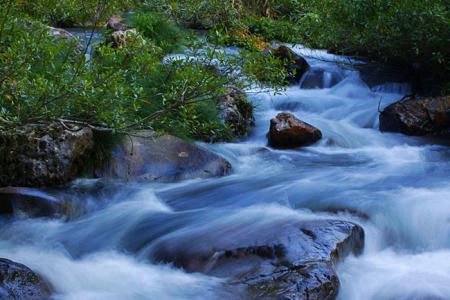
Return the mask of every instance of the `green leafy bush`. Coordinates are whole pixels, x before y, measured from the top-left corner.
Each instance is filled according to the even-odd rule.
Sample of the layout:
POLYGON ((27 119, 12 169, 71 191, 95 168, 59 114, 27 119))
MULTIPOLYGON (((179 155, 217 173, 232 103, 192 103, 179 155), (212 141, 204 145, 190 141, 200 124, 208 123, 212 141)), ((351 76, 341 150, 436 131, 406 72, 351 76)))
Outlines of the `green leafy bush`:
MULTIPOLYGON (((86 48, 81 48, 77 39, 55 37, 49 34, 49 28, 39 22, 25 19, 15 6, 0 15, 0 128, 10 128, 31 123, 60 122, 64 124, 80 124, 111 133, 125 133, 136 129, 151 128, 189 138, 200 138, 206 140, 225 140, 231 137, 230 129, 220 121, 217 105, 218 98, 227 92, 229 86, 243 87, 257 83, 255 71, 250 64, 259 62, 250 59, 251 54, 231 55, 210 47, 196 39, 186 45, 189 55, 183 59, 163 59, 165 51, 153 44, 167 41, 167 37, 156 36, 151 40, 143 40, 139 35, 133 40, 131 36, 125 46, 115 48, 108 44, 97 44, 90 60, 85 60, 86 48)), ((151 31, 145 35, 155 34, 151 31)))
POLYGON ((172 21, 165 16, 147 11, 141 11, 129 18, 131 26, 135 28, 145 37, 161 48, 167 53, 172 52, 179 49, 183 42, 185 33, 172 21))
POLYGON ((2 6, 6 6, 8 2, 13 2, 17 10, 34 19, 45 23, 52 26, 61 27, 71 27, 83 25, 98 25, 109 17, 108 16, 117 11, 130 7, 134 4, 135 0, 99 0, 95 1, 79 0, 36 0, 32 1, 26 0, 1 0, 2 6))

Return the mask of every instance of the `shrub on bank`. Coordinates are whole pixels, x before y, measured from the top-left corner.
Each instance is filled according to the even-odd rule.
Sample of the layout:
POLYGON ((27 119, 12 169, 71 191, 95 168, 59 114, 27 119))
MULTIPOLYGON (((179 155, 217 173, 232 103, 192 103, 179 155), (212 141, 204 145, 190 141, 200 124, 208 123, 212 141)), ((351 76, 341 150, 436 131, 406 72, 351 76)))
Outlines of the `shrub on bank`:
POLYGON ((90 60, 86 60, 87 45, 82 46, 77 39, 69 36, 64 38, 52 36, 48 27, 37 21, 25 17, 20 5, 9 2, 0 16, 1 31, 0 40, 0 128, 13 128, 26 124, 55 122, 88 126, 95 130, 113 133, 125 133, 138 129, 149 128, 193 139, 222 140, 231 139, 231 130, 221 121, 217 107, 217 102, 230 86, 242 87, 258 83, 251 65, 259 62, 250 54, 230 55, 213 49, 196 39, 185 45, 190 56, 184 59, 162 59, 182 39, 181 30, 168 20, 155 20, 141 12, 135 19, 144 36, 136 35, 134 41, 131 35, 125 46, 115 47, 106 43, 94 45, 95 50, 90 60))

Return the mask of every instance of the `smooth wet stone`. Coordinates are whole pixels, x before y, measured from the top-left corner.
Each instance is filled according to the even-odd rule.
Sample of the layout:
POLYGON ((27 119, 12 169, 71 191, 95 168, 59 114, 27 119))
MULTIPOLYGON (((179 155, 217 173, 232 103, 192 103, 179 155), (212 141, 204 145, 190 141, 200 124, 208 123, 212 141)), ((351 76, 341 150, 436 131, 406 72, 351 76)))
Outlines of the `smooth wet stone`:
POLYGON ((439 136, 450 137, 450 96, 444 96, 440 97, 412 98, 394 103, 385 108, 379 117, 381 131, 398 132, 409 135, 422 136, 426 135, 431 136, 439 136))
POLYGON ((152 131, 140 131, 131 136, 125 138, 121 143, 114 147, 112 151, 110 160, 103 166, 96 170, 96 175, 100 177, 115 178, 128 180, 149 181, 175 181, 188 179, 216 177, 227 175, 231 169, 231 165, 228 161, 214 153, 194 144, 189 143, 179 138, 170 135, 156 136, 152 131))
POLYGON ((59 216, 63 213, 64 207, 63 202, 55 196, 43 191, 34 188, 12 187, 8 187, 4 188, 0 188, 0 214, 7 215, 11 215, 24 214, 30 217, 54 217, 59 216))
POLYGON ((339 290, 339 282, 333 265, 349 254, 361 254, 364 244, 364 231, 360 226, 346 221, 334 220, 311 220, 309 221, 288 221, 272 223, 254 228, 250 225, 231 227, 226 231, 221 231, 216 233, 192 232, 187 236, 166 238, 154 245, 154 258, 161 261, 170 262, 190 272, 200 272, 214 276, 228 278, 228 283, 236 287, 236 294, 245 299, 305 299, 312 300, 335 299, 339 290))
POLYGON ((4 258, 0 258, 0 299, 16 299, 37 300, 50 299, 51 290, 48 284, 40 276, 24 265, 12 261, 4 258))
POLYGON ((268 135, 268 141, 269 145, 275 148, 293 148, 314 143, 322 138, 322 134, 320 130, 309 124, 298 119, 293 115, 289 113, 280 113, 270 121, 270 127, 268 135))

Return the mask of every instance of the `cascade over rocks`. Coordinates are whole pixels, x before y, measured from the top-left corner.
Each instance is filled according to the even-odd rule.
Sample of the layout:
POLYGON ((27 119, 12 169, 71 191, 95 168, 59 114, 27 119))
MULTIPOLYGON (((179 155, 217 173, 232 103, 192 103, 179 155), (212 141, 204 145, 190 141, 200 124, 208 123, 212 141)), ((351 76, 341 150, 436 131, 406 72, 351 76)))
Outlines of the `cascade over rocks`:
POLYGON ((219 277, 225 277, 229 279, 228 283, 234 286, 235 293, 245 293, 245 298, 254 299, 307 299, 312 300, 335 299, 339 289, 339 281, 333 265, 351 253, 358 255, 362 252, 364 244, 364 231, 360 226, 346 221, 332 220, 311 220, 309 221, 284 221, 270 222, 263 225, 243 225, 230 229, 205 232, 201 230, 195 231, 183 237, 177 236, 162 239, 154 245, 153 257, 160 261, 170 262, 190 272, 200 272, 219 277))
POLYGON ((422 136, 426 135, 431 136, 437 136, 450 137, 450 96, 442 96, 440 97, 412 98, 403 100, 392 104, 385 108, 379 117, 381 131, 398 132, 408 135, 422 136))
POLYGON ((174 181, 187 179, 216 177, 226 175, 231 169, 231 164, 223 158, 194 144, 191 144, 179 138, 169 135, 158 136, 151 131, 140 131, 132 135, 123 139, 123 141, 114 147, 109 160, 106 165, 96 169, 96 175, 100 177, 116 178, 130 180, 145 180, 174 181))
POLYGON ((270 127, 268 135, 268 139, 269 145, 275 148, 293 148, 313 143, 322 138, 322 134, 320 130, 309 124, 298 119, 294 115, 287 113, 280 113, 270 121, 270 127))
POLYGON ((236 87, 231 86, 227 94, 219 98, 218 104, 218 108, 221 116, 222 122, 230 127, 234 136, 239 137, 247 136, 254 125, 253 107, 251 103, 247 100, 246 94, 241 90, 236 87))
POLYGON ((306 74, 300 83, 300 87, 303 89, 319 89, 332 87, 339 83, 343 79, 342 75, 336 72, 330 72, 320 68, 311 68, 306 74))
POLYGON ((309 70, 310 67, 306 60, 301 56, 297 54, 292 50, 286 46, 282 45, 277 48, 278 49, 273 50, 273 55, 278 58, 286 62, 286 66, 288 73, 288 79, 291 83, 295 83, 299 82, 304 73, 309 70))
POLYGON ((0 299, 17 299, 38 300, 49 299, 50 297, 51 290, 48 284, 38 275, 26 266, 0 257, 0 299))
POLYGON ((39 125, 28 125, 17 128, 14 132, 4 131, 0 130, 0 186, 26 186, 30 187, 59 185, 64 184, 76 178, 84 167, 85 162, 93 150, 94 144, 93 131, 87 127, 74 127, 70 129, 63 126, 57 123, 53 123, 49 125, 37 124, 39 125))

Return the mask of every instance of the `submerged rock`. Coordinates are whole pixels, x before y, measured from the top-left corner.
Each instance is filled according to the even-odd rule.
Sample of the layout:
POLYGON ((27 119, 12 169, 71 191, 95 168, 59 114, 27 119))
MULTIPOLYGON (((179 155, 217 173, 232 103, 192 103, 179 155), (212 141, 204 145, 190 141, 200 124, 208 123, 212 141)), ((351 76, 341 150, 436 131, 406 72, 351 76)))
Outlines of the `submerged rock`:
POLYGON ((323 70, 319 68, 315 68, 308 71, 300 83, 300 87, 303 89, 318 89, 329 88, 334 86, 340 82, 343 78, 343 76, 337 72, 323 70))
POLYGON ((240 137, 247 136, 254 125, 253 106, 248 100, 245 93, 241 90, 235 87, 230 87, 228 93, 219 98, 218 105, 222 121, 231 128, 232 132, 235 137, 240 137))
POLYGON ((52 217, 60 215, 63 210, 63 203, 56 197, 43 191, 37 189, 29 188, 8 187, 6 188, 0 188, 0 214, 13 214, 22 213, 32 217, 52 217))
POLYGON ((38 275, 26 266, 0 257, 0 299, 21 299, 34 300, 49 299, 51 290, 48 284, 38 275))
POLYGON ((309 124, 298 119, 294 115, 287 113, 280 113, 270 121, 270 127, 268 137, 269 145, 276 148, 293 148, 313 143, 322 138, 322 134, 320 130, 309 124))
POLYGON ((107 164, 96 170, 96 175, 100 177, 118 178, 129 180, 148 180, 171 181, 198 178, 204 178, 221 176, 225 175, 230 171, 231 167, 230 163, 223 158, 209 151, 171 135, 157 136, 152 131, 141 131, 132 136, 126 137, 119 145, 115 146, 112 152, 111 157, 107 164))
POLYGON ((219 230, 215 233, 206 234, 202 231, 190 233, 187 237, 176 236, 171 239, 166 238, 159 242, 153 247, 155 258, 162 261, 170 262, 191 272, 201 272, 214 276, 228 278, 228 283, 236 287, 236 291, 244 294, 243 298, 256 299, 307 299, 312 300, 335 299, 339 289, 339 282, 333 265, 350 253, 358 254, 362 252, 364 244, 364 231, 360 226, 346 221, 332 220, 311 220, 270 223, 255 229, 248 226, 237 226, 225 231, 219 230))
POLYGON ((286 66, 288 73, 288 80, 292 83, 299 82, 304 73, 309 70, 310 67, 306 60, 301 56, 297 54, 289 48, 281 44, 277 49, 273 50, 273 55, 278 58, 286 62, 286 66))
POLYGON ((13 132, 5 131, 0 131, 0 186, 25 186, 29 187, 57 185, 66 183, 76 178, 84 167, 86 160, 90 155, 94 147, 93 131, 89 128, 85 127, 75 127, 71 129, 66 128, 59 124, 54 123, 49 125, 29 125, 18 128, 13 132))
POLYGON ((450 137, 450 96, 443 96, 441 97, 413 98, 403 100, 392 104, 385 108, 379 117, 380 123, 380 131, 398 132, 409 135, 424 136, 424 135, 437 136, 443 136, 450 137))

